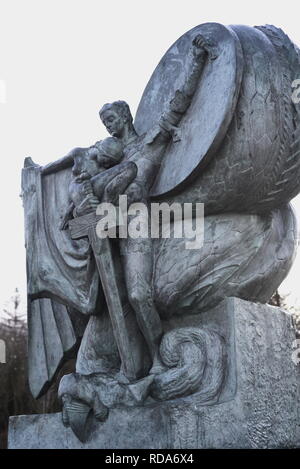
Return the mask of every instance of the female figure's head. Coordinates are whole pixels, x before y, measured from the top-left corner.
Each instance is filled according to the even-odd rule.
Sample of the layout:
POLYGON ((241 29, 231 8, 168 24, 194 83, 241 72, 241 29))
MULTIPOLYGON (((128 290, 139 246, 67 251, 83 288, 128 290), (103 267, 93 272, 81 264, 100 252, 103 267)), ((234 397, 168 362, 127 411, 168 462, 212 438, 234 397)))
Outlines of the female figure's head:
POLYGON ((98 142, 93 146, 89 148, 75 148, 72 152, 74 162, 72 170, 73 175, 78 183, 79 182, 88 179, 105 170, 119 163, 123 156, 123 151, 122 144, 115 138, 109 137, 104 140, 98 142))
POLYGON ((116 138, 112 137, 108 137, 108 138, 96 143, 93 148, 97 149, 97 160, 100 167, 104 169, 107 169, 117 164, 122 160, 123 156, 123 147, 121 142, 116 138))

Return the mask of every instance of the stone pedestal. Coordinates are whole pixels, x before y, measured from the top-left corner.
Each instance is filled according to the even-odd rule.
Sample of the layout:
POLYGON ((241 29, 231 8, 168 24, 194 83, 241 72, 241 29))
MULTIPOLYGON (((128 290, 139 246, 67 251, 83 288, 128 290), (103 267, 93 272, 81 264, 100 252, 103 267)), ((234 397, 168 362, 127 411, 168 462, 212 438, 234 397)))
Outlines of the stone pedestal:
POLYGON ((75 436, 70 429, 63 426, 61 414, 36 415, 11 417, 9 429, 9 448, 87 448, 122 449, 144 448, 148 449, 221 448, 300 448, 300 365, 297 365, 296 338, 291 316, 278 308, 256 304, 233 298, 229 298, 212 311, 188 318, 174 320, 177 326, 187 324, 199 327, 207 327, 223 335, 226 345, 226 377, 221 391, 217 398, 204 404, 199 403, 196 395, 161 403, 148 402, 142 407, 123 407, 111 409, 107 421, 100 423, 91 418, 89 436, 85 443, 81 443, 75 436))

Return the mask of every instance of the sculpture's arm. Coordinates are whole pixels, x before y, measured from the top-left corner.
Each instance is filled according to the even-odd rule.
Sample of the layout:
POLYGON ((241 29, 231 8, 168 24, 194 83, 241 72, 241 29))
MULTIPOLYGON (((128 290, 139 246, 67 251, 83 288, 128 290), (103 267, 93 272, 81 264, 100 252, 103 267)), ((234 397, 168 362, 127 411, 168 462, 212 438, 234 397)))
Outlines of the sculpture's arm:
POLYGON ((95 196, 91 182, 90 178, 83 182, 83 191, 84 197, 80 202, 79 204, 75 205, 75 207, 73 211, 73 217, 75 218, 96 211, 97 208, 100 202, 98 198, 95 196))
POLYGON ((195 92, 202 72, 207 58, 210 60, 215 60, 217 57, 214 45, 209 41, 199 34, 194 38, 193 42, 193 46, 191 52, 191 62, 190 64, 191 70, 188 74, 185 82, 182 87, 180 91, 186 96, 192 98, 195 92))
POLYGON ((177 126, 190 105, 196 90, 207 59, 214 60, 216 56, 213 45, 201 35, 197 35, 193 40, 188 67, 188 71, 184 82, 180 88, 176 90, 166 109, 160 118, 157 125, 153 129, 148 132, 145 143, 150 144, 155 142, 159 144, 167 142, 172 138, 174 142, 179 141, 180 139, 180 132, 177 126))
MULTIPOLYGON (((64 216, 60 225, 60 230, 64 230, 68 228, 68 222, 72 219, 86 214, 95 211, 99 203, 98 199, 93 192, 91 181, 89 179, 80 181, 82 185, 82 192, 79 193, 79 188, 77 188, 77 192, 74 188, 74 180, 70 185, 69 192, 70 202, 67 210, 64 216)), ((79 180, 80 176, 75 179, 79 180)))
POLYGON ((205 64, 208 56, 212 60, 216 57, 213 52, 213 47, 202 35, 198 35, 194 38, 192 50, 190 56, 191 58, 189 66, 189 70, 185 81, 181 87, 177 89, 174 96, 169 103, 168 109, 164 112, 159 121, 159 127, 170 135, 171 135, 174 141, 180 140, 180 138, 177 126, 190 105, 198 85, 205 64))
POLYGON ((68 227, 68 223, 73 217, 73 212, 75 208, 75 206, 73 202, 70 202, 66 212, 62 220, 59 228, 61 229, 59 230, 66 230, 68 227))

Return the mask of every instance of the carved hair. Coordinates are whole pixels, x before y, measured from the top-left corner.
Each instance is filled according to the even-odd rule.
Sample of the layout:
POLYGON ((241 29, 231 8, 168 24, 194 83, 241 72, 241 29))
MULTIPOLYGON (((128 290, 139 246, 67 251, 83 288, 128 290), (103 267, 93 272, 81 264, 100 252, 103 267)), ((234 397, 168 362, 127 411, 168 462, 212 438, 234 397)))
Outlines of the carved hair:
POLYGON ((103 113, 109 110, 116 112, 119 115, 124 119, 124 121, 132 123, 133 122, 133 118, 128 104, 124 101, 119 100, 112 103, 108 103, 103 106, 99 111, 99 115, 102 121, 102 119, 103 113))

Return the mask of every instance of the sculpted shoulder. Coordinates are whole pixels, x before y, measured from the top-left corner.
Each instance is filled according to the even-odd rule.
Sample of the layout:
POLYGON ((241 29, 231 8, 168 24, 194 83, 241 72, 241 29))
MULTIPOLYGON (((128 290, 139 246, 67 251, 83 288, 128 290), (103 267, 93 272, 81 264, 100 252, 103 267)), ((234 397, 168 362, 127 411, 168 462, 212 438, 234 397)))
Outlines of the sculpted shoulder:
POLYGON ((146 143, 146 139, 147 135, 145 132, 142 136, 137 136, 126 144, 123 149, 124 157, 124 161, 128 160, 132 160, 133 161, 138 157, 137 155, 143 150, 146 143))

